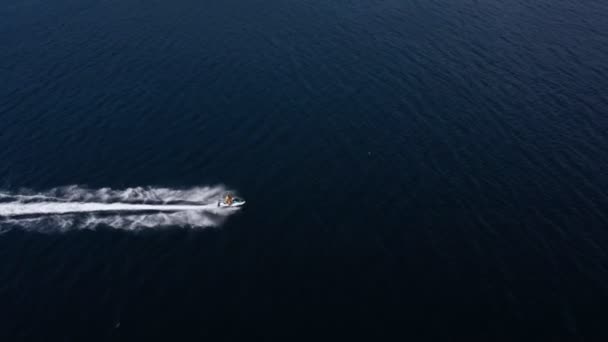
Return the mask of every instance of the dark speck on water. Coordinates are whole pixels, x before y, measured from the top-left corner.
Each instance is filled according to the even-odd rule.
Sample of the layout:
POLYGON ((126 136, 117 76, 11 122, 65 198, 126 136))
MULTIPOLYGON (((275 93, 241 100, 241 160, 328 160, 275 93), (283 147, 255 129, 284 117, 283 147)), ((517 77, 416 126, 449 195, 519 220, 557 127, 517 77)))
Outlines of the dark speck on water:
POLYGON ((608 2, 599 0, 473 1, 435 0, 268 0, 264 1, 2 0, 0 10, 0 341, 11 341, 354 340, 604 341, 608 338, 608 2), (188 205, 229 188, 248 202, 240 211, 218 211, 216 196, 206 213, 97 213, 106 205, 188 205), (30 211, 15 219, 8 214, 26 208, 30 211), (83 201, 97 206, 87 213, 83 201))

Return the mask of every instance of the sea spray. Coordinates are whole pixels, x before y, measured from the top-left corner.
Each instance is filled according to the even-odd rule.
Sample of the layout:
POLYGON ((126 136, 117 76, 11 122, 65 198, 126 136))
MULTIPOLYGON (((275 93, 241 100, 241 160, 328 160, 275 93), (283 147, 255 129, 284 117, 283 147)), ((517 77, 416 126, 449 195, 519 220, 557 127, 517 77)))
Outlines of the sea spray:
POLYGON ((226 190, 223 186, 176 189, 157 187, 137 187, 120 190, 108 188, 94 189, 73 185, 40 192, 24 189, 15 192, 7 191, 0 192, 0 231, 13 226, 41 231, 49 231, 91 228, 102 226, 123 229, 151 228, 172 226, 189 227, 216 227, 222 224, 226 218, 238 210, 231 208, 217 208, 217 201, 226 190))

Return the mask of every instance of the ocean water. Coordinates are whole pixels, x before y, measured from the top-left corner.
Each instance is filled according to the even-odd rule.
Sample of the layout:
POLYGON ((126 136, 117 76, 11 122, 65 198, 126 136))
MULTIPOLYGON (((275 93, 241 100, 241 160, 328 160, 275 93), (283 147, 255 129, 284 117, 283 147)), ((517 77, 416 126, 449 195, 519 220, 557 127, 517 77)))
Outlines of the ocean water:
POLYGON ((606 341, 608 291, 608 2, 602 1, 299 0, 153 1, 115 0, 1 0, 0 5, 0 341, 267 340, 313 340, 366 338, 377 340, 465 340, 606 341), (228 190, 248 201, 242 210, 220 211, 215 201, 228 190))

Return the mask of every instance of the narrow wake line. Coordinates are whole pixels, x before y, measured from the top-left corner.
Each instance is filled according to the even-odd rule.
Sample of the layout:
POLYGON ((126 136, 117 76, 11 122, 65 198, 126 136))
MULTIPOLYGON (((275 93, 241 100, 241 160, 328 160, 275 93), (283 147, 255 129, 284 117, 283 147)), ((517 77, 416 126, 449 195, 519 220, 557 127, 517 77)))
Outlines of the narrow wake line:
POLYGON ((63 231, 75 229, 94 229, 101 226, 119 229, 128 229, 155 228, 171 226, 198 228, 221 226, 229 216, 239 211, 239 208, 217 208, 217 200, 228 190, 221 186, 194 187, 185 189, 175 189, 159 187, 138 187, 123 189, 100 188, 92 189, 76 185, 71 185, 50 189, 42 192, 25 189, 17 191, 0 191, 0 233, 17 227, 42 232, 63 231))
POLYGON ((50 202, 39 202, 37 203, 0 203, 0 216, 46 215, 53 214, 85 213, 106 212, 126 212, 146 211, 150 212, 154 211, 159 212, 197 211, 223 210, 213 204, 203 205, 164 205, 142 204, 108 203, 90 203, 50 202))

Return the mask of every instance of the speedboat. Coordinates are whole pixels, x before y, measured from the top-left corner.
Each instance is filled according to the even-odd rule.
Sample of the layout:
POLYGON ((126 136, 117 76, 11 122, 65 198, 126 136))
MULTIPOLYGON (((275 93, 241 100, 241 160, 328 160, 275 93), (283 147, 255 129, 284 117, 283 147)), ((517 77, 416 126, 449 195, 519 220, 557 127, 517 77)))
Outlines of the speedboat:
POLYGON ((223 201, 219 201, 218 203, 218 207, 238 207, 242 206, 246 203, 245 201, 241 199, 236 198, 234 199, 233 199, 232 203, 227 203, 223 201))
POLYGON ((220 207, 224 208, 237 207, 243 206, 246 202, 242 199, 231 196, 233 195, 227 194, 229 195, 225 195, 222 199, 218 200, 217 206, 220 207))

